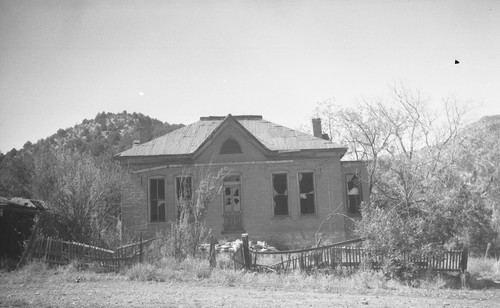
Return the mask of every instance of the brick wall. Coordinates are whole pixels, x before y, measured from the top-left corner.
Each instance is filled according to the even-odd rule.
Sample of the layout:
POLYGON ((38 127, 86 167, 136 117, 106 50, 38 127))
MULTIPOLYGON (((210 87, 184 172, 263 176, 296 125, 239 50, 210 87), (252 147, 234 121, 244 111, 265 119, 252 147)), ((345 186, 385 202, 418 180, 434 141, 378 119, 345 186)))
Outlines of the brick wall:
MULTIPOLYGON (((251 239, 271 241, 275 243, 306 242, 313 242, 314 236, 325 217, 337 208, 339 212, 345 212, 341 166, 338 158, 322 158, 318 159, 296 159, 291 162, 278 162, 266 163, 257 161, 246 164, 241 163, 229 165, 231 172, 241 174, 241 201, 243 224, 244 231, 249 233, 251 239), (315 202, 316 210, 315 214, 300 214, 298 172, 314 172, 315 202), (288 176, 288 199, 289 215, 283 216, 275 216, 273 210, 273 197, 272 174, 286 172, 288 176)), ((122 216, 124 233, 131 233, 136 235, 141 232, 153 236, 158 232, 163 232, 169 228, 169 222, 174 221, 176 216, 175 177, 182 175, 193 175, 193 185, 196 187, 200 170, 188 167, 166 168, 150 172, 144 172, 132 176, 132 182, 123 190, 122 216), (166 181, 167 222, 149 222, 147 189, 149 177, 163 176, 166 181)), ((212 234, 218 238, 231 238, 238 237, 242 234, 229 234, 223 232, 223 208, 222 197, 218 197, 210 204, 206 218, 206 224, 212 230, 212 234)), ((323 224, 320 233, 326 233, 329 239, 344 239, 344 220, 339 216, 335 216, 323 224)), ((211 170, 215 172, 222 166, 211 166, 211 170)))

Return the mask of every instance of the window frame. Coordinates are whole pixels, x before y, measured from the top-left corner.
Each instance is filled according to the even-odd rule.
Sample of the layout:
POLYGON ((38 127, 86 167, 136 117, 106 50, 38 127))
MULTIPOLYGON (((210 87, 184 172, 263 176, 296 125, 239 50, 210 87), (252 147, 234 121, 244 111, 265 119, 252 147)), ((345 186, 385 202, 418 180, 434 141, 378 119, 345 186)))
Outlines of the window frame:
MULTIPOLYGON (((316 189, 316 183, 315 174, 314 170, 305 170, 303 171, 298 171, 297 174, 297 180, 299 207, 299 211, 300 215, 306 216, 309 215, 315 215, 317 214, 316 189), (300 175, 302 174, 306 174, 308 173, 312 174, 312 183, 313 187, 312 194, 313 195, 312 200, 313 203, 312 212, 308 212, 304 213, 302 210, 301 186, 300 181, 301 183, 300 175)), ((310 194, 312 193, 306 193, 307 194, 305 195, 310 194)))
POLYGON ((289 176, 288 172, 282 171, 271 172, 271 186, 272 198, 272 202, 273 208, 272 206, 273 216, 276 217, 282 217, 289 216, 290 214, 290 209, 289 188, 289 176), (282 194, 277 194, 274 185, 274 177, 277 175, 283 175, 285 176, 286 184, 286 188, 284 193, 282 194), (286 213, 278 214, 276 212, 276 204, 275 197, 278 196, 286 196, 286 213))
POLYGON ((166 204, 166 176, 152 176, 148 178, 148 193, 147 191, 148 199, 148 218, 149 222, 154 223, 162 223, 167 221, 166 204), (163 180, 163 199, 159 199, 158 183, 156 185, 156 199, 153 198, 152 193, 152 181, 158 181, 163 180), (156 201, 158 203, 155 205, 156 209, 156 219, 153 219, 153 201, 156 201), (161 205, 160 201, 163 201, 163 217, 160 217, 162 213, 161 212, 161 205))
POLYGON ((349 214, 356 215, 361 215, 360 208, 361 204, 363 201, 363 191, 362 182, 358 173, 354 172, 349 172, 344 174, 344 179, 346 202, 347 211, 349 214), (357 202, 355 210, 352 210, 351 206, 349 190, 349 184, 350 180, 348 180, 348 177, 357 177, 358 181, 358 183, 356 187, 358 191, 357 198, 357 202))

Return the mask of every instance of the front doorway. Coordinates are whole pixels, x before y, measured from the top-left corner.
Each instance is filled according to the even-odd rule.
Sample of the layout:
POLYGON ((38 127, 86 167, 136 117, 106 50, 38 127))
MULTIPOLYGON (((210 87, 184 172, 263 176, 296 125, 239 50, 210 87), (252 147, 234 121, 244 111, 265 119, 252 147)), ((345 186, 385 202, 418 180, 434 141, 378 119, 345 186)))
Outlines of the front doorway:
POLYGON ((223 202, 224 230, 226 232, 233 232, 242 231, 242 217, 241 190, 241 186, 240 175, 234 174, 229 176, 224 179, 223 188, 223 195, 224 193, 223 202))

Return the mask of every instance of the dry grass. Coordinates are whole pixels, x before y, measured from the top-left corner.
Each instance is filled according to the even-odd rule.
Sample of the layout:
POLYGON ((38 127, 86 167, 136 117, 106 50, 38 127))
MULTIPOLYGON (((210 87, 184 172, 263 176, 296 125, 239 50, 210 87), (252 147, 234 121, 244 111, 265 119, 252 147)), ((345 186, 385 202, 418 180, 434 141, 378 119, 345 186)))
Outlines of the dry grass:
MULTIPOLYGON (((208 260, 188 259, 179 262, 172 258, 164 258, 157 262, 137 264, 118 273, 102 273, 101 269, 98 264, 93 264, 82 266, 81 262, 75 261, 66 266, 51 267, 40 261, 33 261, 17 271, 10 282, 19 284, 28 283, 39 283, 65 281, 70 282, 89 281, 124 280, 162 282, 200 283, 213 286, 251 286, 255 288, 285 288, 291 290, 319 290, 327 292, 345 290, 403 290, 407 288, 417 288, 425 290, 436 290, 460 287, 460 277, 456 275, 438 274, 428 274, 420 278, 417 284, 410 286, 394 280, 389 280, 381 272, 362 270, 353 273, 345 272, 338 272, 334 274, 317 270, 309 272, 293 271, 285 274, 281 273, 264 273, 246 272, 242 270, 234 270, 233 262, 229 255, 219 254, 217 266, 213 269, 209 268, 208 260)), ((472 288, 492 287, 484 283, 484 279, 496 280, 500 275, 500 263, 495 260, 471 259, 469 265, 472 288)))
POLYGON ((32 260, 20 269, 16 270, 16 274, 10 276, 10 283, 15 284, 44 283, 49 283, 65 281, 68 282, 93 281, 124 280, 124 276, 114 273, 104 273, 95 269, 101 268, 96 265, 91 264, 86 266, 82 266, 81 262, 75 261, 71 262, 69 265, 61 266, 51 266, 40 260, 32 260))
POLYGON ((259 273, 240 270, 235 271, 232 262, 227 258, 218 258, 218 266, 211 270, 206 260, 197 260, 187 259, 181 262, 177 262, 173 259, 165 259, 154 264, 138 264, 126 270, 123 274, 131 280, 144 281, 153 281, 162 282, 166 281, 189 282, 196 281, 215 286, 251 286, 259 288, 274 288, 278 286, 296 290, 316 290, 329 291, 348 288, 353 289, 387 289, 392 284, 381 273, 370 271, 360 271, 353 274, 347 274, 340 276, 332 275, 319 271, 308 272, 294 271, 286 274, 274 273, 259 273))

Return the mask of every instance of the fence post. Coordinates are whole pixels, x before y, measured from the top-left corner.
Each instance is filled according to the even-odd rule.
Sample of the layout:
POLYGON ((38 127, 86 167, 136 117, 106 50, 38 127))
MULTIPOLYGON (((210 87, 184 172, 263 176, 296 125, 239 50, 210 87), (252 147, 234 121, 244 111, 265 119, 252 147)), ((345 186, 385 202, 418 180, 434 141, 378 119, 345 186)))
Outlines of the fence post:
POLYGON ((215 240, 212 234, 210 237, 210 241, 209 258, 209 262, 210 268, 215 268, 216 264, 216 257, 215 244, 215 240))
POLYGON ((139 254, 139 262, 142 263, 143 261, 143 236, 141 231, 140 236, 140 242, 139 251, 140 249, 139 254))
POLYGON ((249 270, 251 266, 251 257, 249 249, 248 234, 244 233, 243 235, 242 233, 243 251, 243 257, 244 265, 245 269, 249 270))
POLYGON ((462 288, 467 288, 467 272, 468 258, 469 250, 468 252, 468 247, 465 247, 462 252, 461 264, 462 282, 462 288))

